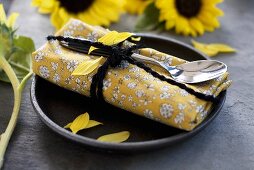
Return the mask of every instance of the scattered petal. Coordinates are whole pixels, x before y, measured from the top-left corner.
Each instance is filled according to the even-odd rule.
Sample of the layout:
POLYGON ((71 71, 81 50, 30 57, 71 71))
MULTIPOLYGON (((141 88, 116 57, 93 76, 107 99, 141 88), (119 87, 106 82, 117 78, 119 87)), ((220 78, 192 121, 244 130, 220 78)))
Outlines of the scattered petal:
POLYGON ((130 132, 128 131, 121 131, 123 132, 114 133, 102 136, 97 139, 98 141, 107 142, 116 143, 120 143, 125 141, 129 138, 130 134, 130 132))
POLYGON ((72 123, 73 122, 69 123, 63 127, 67 129, 70 128, 70 127, 72 123))
POLYGON ((79 131, 83 129, 85 129, 88 124, 89 120, 89 114, 87 113, 85 113, 80 115, 71 123, 70 127, 71 131, 75 134, 79 131))
POLYGON ((102 125, 102 123, 94 120, 89 120, 88 125, 87 123, 86 129, 89 128, 96 127, 94 126, 102 125))
POLYGON ((89 49, 88 54, 89 54, 93 51, 97 49, 99 49, 93 46, 92 45, 89 49))
MULTIPOLYGON (((86 129, 94 127, 100 125, 104 124, 103 123, 93 120, 89 120, 88 124, 87 125, 84 129, 86 129)), ((63 127, 67 129, 70 128, 73 122, 69 123, 65 126, 63 127)))
POLYGON ((104 61, 105 60, 104 57, 99 57, 101 58, 98 58, 94 60, 85 61, 78 65, 77 68, 73 71, 72 75, 87 75, 94 71, 95 69, 99 67, 99 65, 101 65, 104 61))
POLYGON ((141 39, 141 37, 131 37, 131 40, 136 41, 140 41, 141 39))
POLYGON ((202 52, 207 55, 211 57, 216 55, 221 52, 225 53, 226 52, 236 52, 236 50, 229 46, 225 44, 213 43, 215 44, 208 44, 202 43, 192 40, 192 43, 194 47, 202 52))
POLYGON ((102 37, 98 39, 98 42, 100 42, 104 44, 104 45, 108 45, 111 46, 119 43, 122 42, 127 39, 133 35, 133 33, 125 32, 119 33, 116 31, 112 31, 108 33, 102 37))

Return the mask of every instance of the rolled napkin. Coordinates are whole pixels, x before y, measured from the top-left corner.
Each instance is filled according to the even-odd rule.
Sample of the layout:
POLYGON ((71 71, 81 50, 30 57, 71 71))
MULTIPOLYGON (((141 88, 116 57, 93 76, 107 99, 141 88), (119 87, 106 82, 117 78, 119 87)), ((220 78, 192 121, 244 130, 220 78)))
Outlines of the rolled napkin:
MULTIPOLYGON (((123 109, 131 112, 165 124, 171 126, 185 130, 190 131, 200 124, 209 113, 211 109, 212 103, 201 99, 181 88, 175 85, 170 84, 155 77, 141 68, 126 61, 122 61, 120 65, 115 68, 109 68, 106 76, 103 82, 103 95, 106 102, 123 109)), ((95 75, 97 70, 86 76, 79 75, 77 76, 71 75, 80 63, 97 59, 98 57, 69 50, 63 47, 55 40, 51 40, 34 52, 32 60, 34 73, 43 78, 59 86, 79 93, 86 96, 90 97, 90 88, 93 75, 95 75)), ((102 28, 89 25, 77 20, 70 20, 56 35, 68 36, 88 39, 95 42, 109 31, 102 28)), ((231 82, 228 78, 228 73, 225 73, 224 75, 216 79, 202 83, 191 85, 185 85, 197 92, 216 97, 230 86, 231 82)), ((178 65, 187 61, 176 57, 170 56, 164 53, 148 48, 144 48, 137 51, 142 55, 156 59, 169 65, 178 65)), ((169 74, 160 67, 153 65, 149 65, 153 70, 166 77, 170 78, 169 74)))

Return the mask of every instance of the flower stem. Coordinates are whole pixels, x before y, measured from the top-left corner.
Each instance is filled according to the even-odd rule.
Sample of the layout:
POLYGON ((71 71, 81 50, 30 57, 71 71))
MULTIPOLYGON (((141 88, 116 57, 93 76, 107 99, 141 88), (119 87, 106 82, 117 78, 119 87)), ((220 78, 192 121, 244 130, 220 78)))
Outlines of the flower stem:
POLYGON ((12 113, 11 118, 5 131, 1 136, 0 141, 0 170, 3 164, 4 156, 4 155, 8 145, 10 139, 16 125, 17 120, 19 112, 19 110, 21 102, 22 88, 20 90, 20 83, 15 73, 8 62, 6 60, 3 56, 0 56, 0 68, 2 68, 5 72, 10 80, 13 88, 14 94, 14 105, 12 113))

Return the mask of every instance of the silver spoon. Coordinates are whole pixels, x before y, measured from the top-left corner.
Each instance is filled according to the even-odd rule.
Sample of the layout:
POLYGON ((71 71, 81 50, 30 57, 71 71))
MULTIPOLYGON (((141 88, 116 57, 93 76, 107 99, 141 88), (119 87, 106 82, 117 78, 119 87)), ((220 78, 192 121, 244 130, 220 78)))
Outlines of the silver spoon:
MULTIPOLYGON (((131 57, 139 61, 154 64, 159 66, 163 68, 170 73, 171 77, 178 82, 191 84, 196 83, 198 83, 206 81, 217 78, 224 74, 227 70, 227 66, 223 63, 215 60, 201 60, 189 62, 175 66, 169 66, 163 63, 152 58, 147 57, 136 53, 133 53, 131 57)), ((77 43, 72 43, 64 41, 60 41, 60 44, 65 47, 72 50, 79 52, 86 53, 86 55, 89 50, 89 48, 81 45, 77 43)), ((92 55, 96 55, 103 56, 103 51, 97 52, 96 52, 96 50, 92 52, 92 55)), ((90 41, 85 39, 80 39, 84 41, 90 41)))

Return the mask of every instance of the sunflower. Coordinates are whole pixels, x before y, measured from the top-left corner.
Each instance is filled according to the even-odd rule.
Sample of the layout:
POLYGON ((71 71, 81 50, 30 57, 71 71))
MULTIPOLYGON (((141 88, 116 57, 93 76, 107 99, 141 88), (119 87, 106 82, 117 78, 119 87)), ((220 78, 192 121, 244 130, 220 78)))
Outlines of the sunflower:
POLYGON ((70 18, 75 18, 83 21, 89 24, 96 25, 109 26, 111 22, 115 22, 119 20, 119 17, 123 10, 124 0, 33 0, 32 3, 33 6, 38 7, 38 12, 45 14, 51 14, 51 22, 56 29, 60 29, 70 18))
POLYGON ((152 2, 152 0, 125 0, 125 3, 124 8, 128 13, 133 14, 141 14, 144 10, 148 4, 152 2))
POLYGON ((223 2, 223 0, 156 0, 155 5, 160 11, 159 21, 165 21, 165 27, 167 30, 175 28, 176 33, 186 35, 190 35, 194 36, 201 35, 206 31, 212 32, 215 28, 219 28, 220 24, 217 17, 224 15, 223 11, 216 7, 217 4, 223 2))

